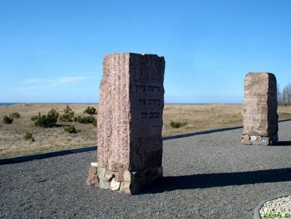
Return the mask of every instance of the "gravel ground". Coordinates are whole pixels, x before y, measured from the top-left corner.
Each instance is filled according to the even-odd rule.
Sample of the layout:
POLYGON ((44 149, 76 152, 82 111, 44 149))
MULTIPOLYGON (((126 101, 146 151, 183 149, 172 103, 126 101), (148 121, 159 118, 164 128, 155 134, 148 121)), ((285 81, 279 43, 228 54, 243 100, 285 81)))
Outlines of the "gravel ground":
POLYGON ((280 146, 244 146, 240 143, 242 128, 227 131, 200 133, 192 136, 176 139, 164 140, 164 153, 163 157, 164 177, 164 182, 154 188, 145 190, 140 194, 132 196, 94 188, 85 184, 88 174, 88 169, 91 162, 96 160, 96 151, 73 154, 45 159, 0 166, 0 218, 122 218, 225 218, 252 218, 256 207, 260 202, 274 196, 291 194, 291 121, 279 123, 279 134, 280 146))

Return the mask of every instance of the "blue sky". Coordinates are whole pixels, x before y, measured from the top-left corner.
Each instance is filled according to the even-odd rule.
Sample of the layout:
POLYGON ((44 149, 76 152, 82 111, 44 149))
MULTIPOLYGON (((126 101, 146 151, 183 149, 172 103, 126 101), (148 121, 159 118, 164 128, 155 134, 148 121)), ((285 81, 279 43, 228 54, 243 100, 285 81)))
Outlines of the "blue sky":
POLYGON ((47 1, 33 0, 0 0, 0 102, 35 102, 96 103, 99 99, 99 86, 102 75, 102 61, 106 54, 127 52, 156 54, 165 57, 166 63, 164 87, 166 91, 165 96, 165 103, 241 103, 243 99, 243 85, 245 75, 249 72, 265 71, 274 73, 281 88, 291 83, 291 0, 149 0, 145 1, 135 0, 51 0, 47 1))

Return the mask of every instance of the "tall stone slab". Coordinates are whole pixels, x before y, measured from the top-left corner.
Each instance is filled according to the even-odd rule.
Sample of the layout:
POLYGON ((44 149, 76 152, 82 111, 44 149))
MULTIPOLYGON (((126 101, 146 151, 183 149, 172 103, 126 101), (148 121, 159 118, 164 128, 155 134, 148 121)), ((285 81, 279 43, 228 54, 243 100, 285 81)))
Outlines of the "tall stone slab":
POLYGON ((98 163, 92 163, 89 173, 88 184, 93 184, 101 188, 114 190, 130 194, 136 193, 144 186, 150 185, 156 180, 162 177, 162 164, 163 144, 161 136, 163 122, 162 121, 164 102, 164 85, 163 87, 165 63, 164 57, 160 57, 156 55, 145 55, 130 53, 116 54, 106 55, 103 62, 103 75, 100 86, 100 95, 98 111, 97 140, 98 151, 97 154, 98 163))
POLYGON ((251 72, 246 75, 244 85, 244 92, 243 115, 243 128, 242 143, 246 145, 270 145, 278 143, 278 126, 277 103, 277 84, 275 75, 271 73, 265 72, 251 72))

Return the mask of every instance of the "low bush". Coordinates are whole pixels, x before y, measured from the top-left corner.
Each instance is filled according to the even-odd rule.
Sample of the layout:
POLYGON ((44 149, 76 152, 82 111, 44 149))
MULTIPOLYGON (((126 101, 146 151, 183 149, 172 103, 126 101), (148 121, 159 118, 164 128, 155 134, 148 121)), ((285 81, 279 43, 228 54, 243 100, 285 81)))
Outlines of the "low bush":
POLYGON ((34 117, 33 116, 33 120, 35 121, 35 126, 38 126, 46 128, 55 126, 57 122, 59 114, 58 114, 56 110, 53 109, 49 111, 47 115, 41 115, 39 112, 38 116, 34 117))
POLYGON ((14 113, 10 113, 10 117, 15 118, 20 118, 20 114, 17 112, 12 112, 14 113))
POLYGON ((188 123, 186 122, 177 122, 171 121, 170 124, 171 127, 174 128, 179 128, 184 126, 188 123))
POLYGON ((97 122, 95 117, 91 116, 77 116, 79 117, 75 117, 75 121, 81 123, 87 124, 92 123, 92 124, 96 123, 97 126, 97 122))
POLYGON ((24 139, 26 140, 30 140, 32 142, 36 141, 35 140, 32 133, 30 132, 26 132, 25 136, 24 134, 24 139))
POLYGON ((64 129, 65 132, 72 133, 77 133, 77 132, 74 126, 72 125, 70 126, 66 126, 64 129))
POLYGON ((97 127, 97 122, 96 118, 94 118, 93 125, 93 126, 97 127))
POLYGON ((3 123, 6 124, 12 124, 13 120, 13 118, 8 117, 10 116, 5 115, 3 118, 3 123))
POLYGON ((59 119, 59 121, 64 122, 73 122, 74 116, 74 112, 69 106, 68 104, 64 110, 64 114, 61 115, 59 119))
POLYGON ((40 115, 35 115, 31 117, 32 122, 33 121, 36 121, 39 116, 40 115))
POLYGON ((83 112, 88 114, 91 115, 97 114, 96 108, 92 107, 91 107, 88 106, 86 110, 83 112))

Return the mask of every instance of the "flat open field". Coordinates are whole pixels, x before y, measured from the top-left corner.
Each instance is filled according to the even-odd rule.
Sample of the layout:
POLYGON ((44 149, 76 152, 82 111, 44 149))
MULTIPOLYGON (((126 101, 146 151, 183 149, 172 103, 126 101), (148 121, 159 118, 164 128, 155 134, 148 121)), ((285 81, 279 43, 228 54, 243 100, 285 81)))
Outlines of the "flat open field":
MULTIPOLYGON (((36 127, 30 118, 39 114, 37 113, 46 114, 53 108, 57 110, 61 116, 67 104, 17 104, 19 105, 5 106, 0 106, 0 159, 3 158, 31 154, 83 147, 96 145, 96 128, 91 124, 81 124, 77 122, 58 122, 57 127, 47 128, 36 127), (3 124, 3 117, 17 111, 20 115, 20 119, 15 117, 12 124, 3 124), (64 131, 65 125, 74 125, 78 132, 75 134, 70 134, 64 131), (36 140, 33 142, 25 140, 24 136, 26 132, 31 132, 36 140)), ((206 130, 229 127, 242 126, 242 105, 227 105, 223 104, 211 105, 176 105, 170 104, 164 106, 163 125, 163 136, 169 136, 206 130), (186 122, 185 126, 178 128, 171 128, 170 121, 179 122, 186 122)), ((69 104, 70 108, 75 112, 75 116, 82 116, 85 109, 89 106, 94 106, 98 111, 98 105, 76 104, 69 104)), ((291 119, 291 106, 285 107, 278 107, 279 119, 291 119)))

